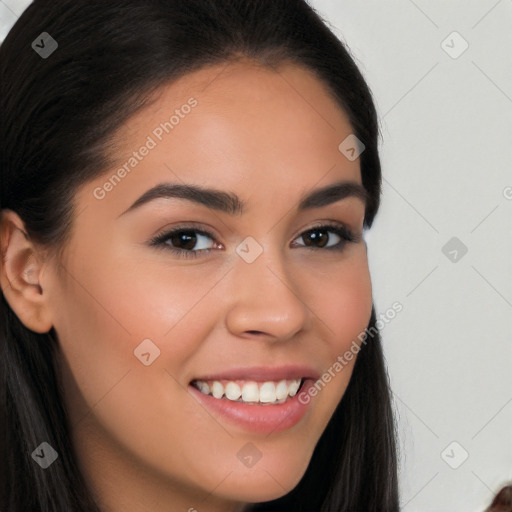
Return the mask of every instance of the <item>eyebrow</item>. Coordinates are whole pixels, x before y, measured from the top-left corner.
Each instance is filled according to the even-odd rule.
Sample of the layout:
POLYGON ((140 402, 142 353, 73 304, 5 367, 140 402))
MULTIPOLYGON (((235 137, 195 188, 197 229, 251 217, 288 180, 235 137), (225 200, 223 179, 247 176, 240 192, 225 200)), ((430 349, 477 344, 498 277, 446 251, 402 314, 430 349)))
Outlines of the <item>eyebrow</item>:
MULTIPOLYGON (((231 215, 243 215, 247 204, 234 193, 188 184, 181 184, 164 182, 157 185, 147 191, 141 196, 127 209, 119 217, 155 199, 164 198, 168 199, 175 198, 199 204, 211 209, 231 215)), ((297 210, 302 211, 310 209, 323 207, 350 197, 354 197, 360 200, 366 205, 369 200, 369 195, 365 188, 358 183, 350 181, 342 181, 314 190, 301 197, 297 210)))

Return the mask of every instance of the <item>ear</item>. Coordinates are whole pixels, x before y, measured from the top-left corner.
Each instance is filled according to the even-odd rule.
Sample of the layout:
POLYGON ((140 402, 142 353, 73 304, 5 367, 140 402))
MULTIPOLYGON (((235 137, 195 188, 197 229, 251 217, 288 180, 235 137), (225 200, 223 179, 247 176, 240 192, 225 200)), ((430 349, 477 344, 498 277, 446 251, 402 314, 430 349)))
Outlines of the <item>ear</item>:
POLYGON ((0 212, 0 245, 2 257, 2 266, 0 270, 0 285, 3 293, 12 310, 26 327, 33 331, 40 333, 47 333, 52 327, 52 322, 50 316, 50 309, 48 305, 48 294, 41 286, 43 263, 42 255, 26 233, 23 221, 13 210, 5 209, 0 212))

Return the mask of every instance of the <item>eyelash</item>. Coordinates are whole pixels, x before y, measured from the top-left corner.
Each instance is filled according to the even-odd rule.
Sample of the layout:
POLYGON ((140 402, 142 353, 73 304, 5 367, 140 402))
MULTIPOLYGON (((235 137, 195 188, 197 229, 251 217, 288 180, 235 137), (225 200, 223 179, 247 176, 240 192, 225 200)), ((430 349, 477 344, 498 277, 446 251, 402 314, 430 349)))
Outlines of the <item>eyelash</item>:
MULTIPOLYGON (((167 250, 179 257, 188 258, 195 258, 199 256, 199 253, 209 254, 213 249, 188 250, 175 248, 165 243, 176 234, 193 232, 215 240, 214 235, 206 231, 194 226, 180 226, 172 230, 157 235, 149 241, 149 245, 167 250)), ((344 251, 346 243, 356 243, 360 241, 362 237, 353 233, 348 227, 340 224, 333 224, 327 223, 310 228, 300 234, 298 238, 316 231, 324 231, 333 232, 343 240, 332 247, 317 247, 299 246, 312 250, 344 251)))

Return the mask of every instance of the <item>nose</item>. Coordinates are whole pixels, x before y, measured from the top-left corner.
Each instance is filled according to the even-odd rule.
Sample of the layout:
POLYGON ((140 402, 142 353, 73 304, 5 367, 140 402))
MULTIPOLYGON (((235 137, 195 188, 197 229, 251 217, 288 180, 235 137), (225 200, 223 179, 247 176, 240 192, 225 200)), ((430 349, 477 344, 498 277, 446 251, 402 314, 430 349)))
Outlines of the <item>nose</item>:
POLYGON ((293 337, 302 330, 308 328, 312 313, 303 299, 295 277, 291 275, 282 256, 276 251, 271 252, 265 248, 263 252, 253 261, 249 263, 241 257, 235 258, 234 267, 229 274, 230 283, 229 290, 230 297, 229 308, 226 318, 226 328, 236 336, 245 338, 257 336, 276 341, 284 341, 293 337))

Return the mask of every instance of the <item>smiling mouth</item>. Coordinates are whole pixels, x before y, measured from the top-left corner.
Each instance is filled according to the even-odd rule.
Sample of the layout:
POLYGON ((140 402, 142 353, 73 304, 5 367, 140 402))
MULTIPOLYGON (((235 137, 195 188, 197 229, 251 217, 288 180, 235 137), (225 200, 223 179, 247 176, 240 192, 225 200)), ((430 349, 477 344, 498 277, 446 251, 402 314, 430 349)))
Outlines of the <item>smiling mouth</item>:
POLYGON ((284 403, 297 394, 304 384, 305 378, 299 379, 285 379, 274 381, 236 380, 193 380, 190 384, 202 393, 213 397, 220 400, 226 400, 255 405, 275 405, 284 403))

